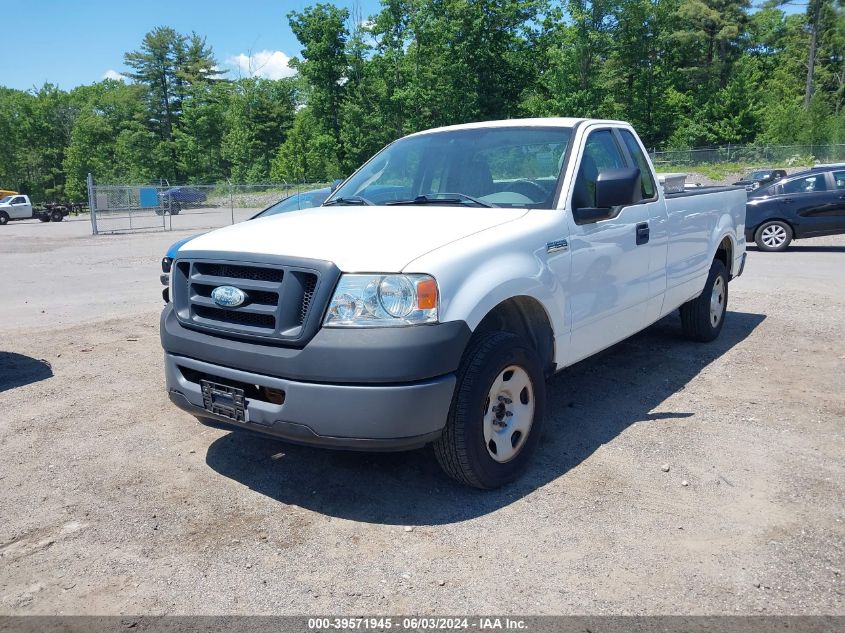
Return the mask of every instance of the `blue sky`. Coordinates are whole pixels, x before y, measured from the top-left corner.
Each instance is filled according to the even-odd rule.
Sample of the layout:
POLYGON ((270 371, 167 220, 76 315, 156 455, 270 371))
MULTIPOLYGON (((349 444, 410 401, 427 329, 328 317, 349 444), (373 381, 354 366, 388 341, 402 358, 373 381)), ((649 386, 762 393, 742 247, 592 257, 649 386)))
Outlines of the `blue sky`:
MULTIPOLYGON (((14 40, 14 46, 0 46, 0 85, 21 89, 29 89, 50 81, 64 89, 101 80, 106 73, 124 70, 123 53, 138 48, 145 33, 157 26, 169 26, 183 33, 194 31, 206 37, 222 66, 230 70, 229 77, 254 73, 275 78, 289 72, 285 67, 287 59, 300 53, 298 42, 290 30, 285 15, 292 10, 300 10, 318 0, 250 0, 243 2, 208 0, 86 0, 0 0, 0 20, 6 27, 6 37, 14 40)), ((378 10, 379 0, 357 0, 364 19, 378 10)), ((334 0, 337 6, 352 8, 355 0, 334 0)))
MULTIPOLYGON (((229 70, 229 78, 254 74, 274 78, 292 73, 286 66, 288 58, 299 54, 299 44, 290 30, 285 16, 292 10, 299 10, 320 0, 249 0, 242 2, 210 0, 0 0, 0 22, 6 26, 6 38, 12 45, 0 47, 0 85, 26 90, 50 81, 64 89, 98 81, 107 75, 114 77, 124 69, 123 53, 138 48, 145 33, 157 26, 169 26, 184 34, 194 31, 206 37, 222 67, 229 70)), ((364 20, 379 10, 379 0, 327 0, 351 10, 356 3, 364 20)), ((802 11, 803 7, 787 7, 787 12, 802 11)))

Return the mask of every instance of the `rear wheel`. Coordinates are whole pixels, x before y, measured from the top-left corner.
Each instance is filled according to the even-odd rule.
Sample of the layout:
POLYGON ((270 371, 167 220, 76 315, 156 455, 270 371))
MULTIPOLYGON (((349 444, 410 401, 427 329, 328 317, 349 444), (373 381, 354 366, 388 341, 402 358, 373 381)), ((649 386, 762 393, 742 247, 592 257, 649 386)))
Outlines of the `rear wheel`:
POLYGON ((181 209, 181 203, 175 202, 173 202, 171 206, 170 211, 171 215, 177 215, 180 213, 181 209))
POLYGON ((681 322, 684 333, 691 339, 703 342, 713 341, 719 334, 724 323, 728 299, 728 281, 727 270, 723 262, 719 260, 714 260, 704 289, 698 297, 682 305, 680 309, 681 322))
POLYGON ((760 250, 770 252, 776 252, 785 250, 789 245, 793 238, 793 232, 790 226, 784 222, 780 221, 769 221, 761 225, 757 230, 755 234, 755 242, 760 250))
POLYGON ((38 219, 42 222, 46 223, 50 221, 50 217, 46 213, 38 216, 38 219))
POLYGON ((5 225, 9 222, 9 218, 8 214, 4 211, 0 211, 0 225, 5 225))
POLYGON ((61 211, 53 211, 50 216, 50 220, 53 222, 60 222, 62 221, 64 216, 63 215, 61 211))
POLYGON ((530 345, 514 334, 506 332, 495 332, 479 336, 469 347, 458 370, 456 390, 445 429, 434 446, 438 461, 446 473, 460 482, 477 488, 490 489, 497 488, 518 478, 528 466, 537 447, 541 433, 545 398, 545 382, 540 359, 530 345))

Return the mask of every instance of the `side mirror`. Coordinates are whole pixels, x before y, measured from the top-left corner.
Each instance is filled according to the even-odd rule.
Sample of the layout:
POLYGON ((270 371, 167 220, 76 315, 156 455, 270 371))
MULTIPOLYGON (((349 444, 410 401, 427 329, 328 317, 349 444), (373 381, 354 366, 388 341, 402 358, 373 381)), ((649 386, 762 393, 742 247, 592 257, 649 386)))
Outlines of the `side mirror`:
POLYGON ((331 192, 334 192, 339 186, 343 181, 342 179, 336 179, 332 181, 330 189, 331 192))
POLYGON ((576 223, 580 224, 593 222, 610 218, 614 213, 614 208, 635 204, 642 199, 641 186, 641 176, 639 168, 633 168, 603 169, 598 175, 595 187, 595 195, 596 207, 574 209, 573 213, 576 223))

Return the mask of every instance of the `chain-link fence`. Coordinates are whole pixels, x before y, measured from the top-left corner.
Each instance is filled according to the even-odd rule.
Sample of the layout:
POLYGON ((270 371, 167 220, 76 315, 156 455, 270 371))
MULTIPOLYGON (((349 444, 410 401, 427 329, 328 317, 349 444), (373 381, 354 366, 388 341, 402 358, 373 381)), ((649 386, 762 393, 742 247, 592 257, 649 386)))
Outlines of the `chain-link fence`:
POLYGON ((791 145, 787 146, 753 145, 739 145, 714 148, 704 148, 651 152, 652 159, 656 166, 663 165, 703 165, 721 163, 735 163, 754 164, 777 167, 785 167, 814 162, 829 163, 845 161, 845 144, 837 145, 791 145))
POLYGON ((93 234, 200 229, 213 229, 248 219, 270 206, 280 204, 280 209, 288 210, 318 206, 329 194, 329 183, 314 181, 303 181, 295 183, 248 184, 235 183, 178 185, 153 185, 97 184, 89 175, 88 192, 93 234))

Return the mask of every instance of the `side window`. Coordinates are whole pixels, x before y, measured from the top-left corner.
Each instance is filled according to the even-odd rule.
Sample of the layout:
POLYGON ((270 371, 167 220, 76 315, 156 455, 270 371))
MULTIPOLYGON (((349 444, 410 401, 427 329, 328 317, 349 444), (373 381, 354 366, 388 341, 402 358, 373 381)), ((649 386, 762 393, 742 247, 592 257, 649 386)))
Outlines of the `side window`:
POLYGON ((839 171, 837 172, 833 172, 833 177, 836 189, 841 190, 845 189, 845 171, 839 171))
POLYGON ((655 187, 650 168, 647 160, 639 145, 631 132, 627 130, 620 130, 621 135, 626 146, 629 152, 634 159, 640 171, 641 177, 642 195, 643 199, 650 199, 654 197, 655 193, 655 187))
POLYGON ((595 207, 595 195, 596 183, 599 172, 605 169, 625 168, 627 164, 611 130, 600 130, 591 133, 588 137, 575 182, 572 203, 573 208, 582 208, 595 207))
POLYGON ((25 204, 26 200, 23 196, 19 196, 15 198, 14 198, 12 202, 12 204, 25 204))
POLYGON ((807 177, 799 178, 787 182, 782 185, 784 195, 785 194, 812 193, 826 190, 825 183, 825 173, 819 173, 807 177))

